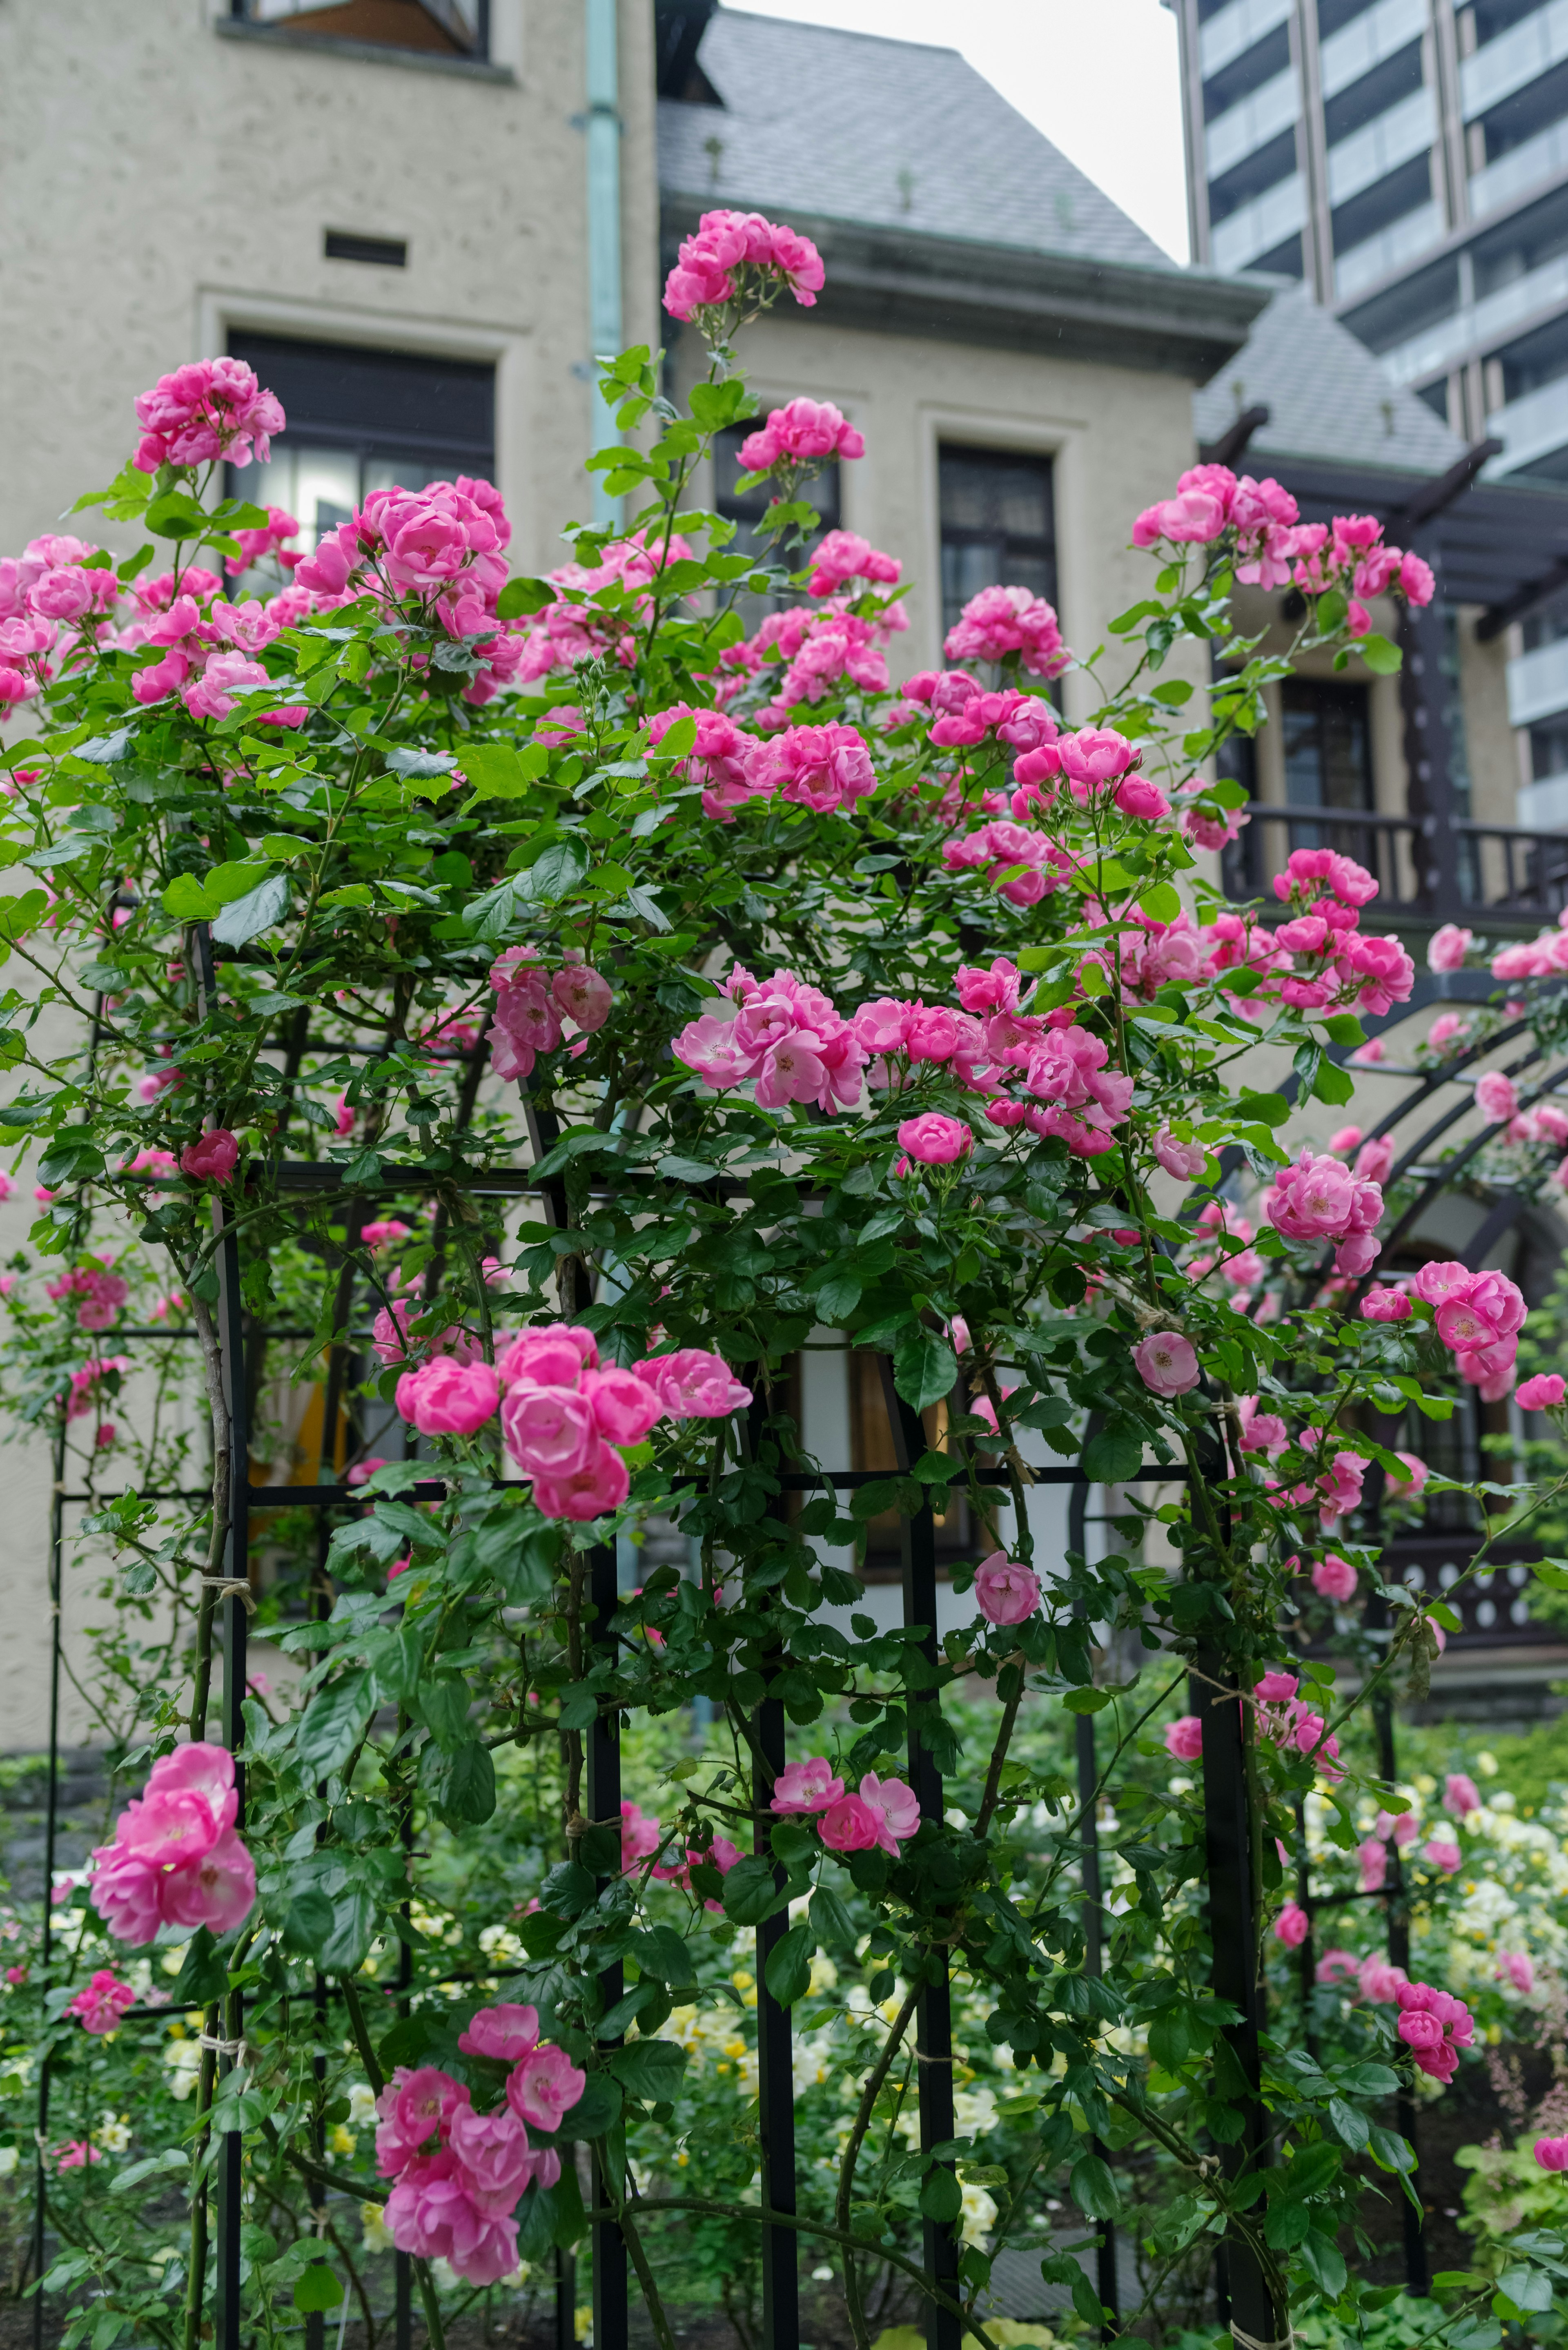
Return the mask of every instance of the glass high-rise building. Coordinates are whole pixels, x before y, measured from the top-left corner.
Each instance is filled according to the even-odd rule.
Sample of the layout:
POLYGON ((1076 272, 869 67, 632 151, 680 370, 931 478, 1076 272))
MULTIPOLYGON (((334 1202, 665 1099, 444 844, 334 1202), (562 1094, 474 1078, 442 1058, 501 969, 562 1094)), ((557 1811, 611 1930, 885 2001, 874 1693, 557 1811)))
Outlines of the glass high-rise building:
POLYGON ((1568 0, 1168 0, 1180 20, 1194 258, 1223 270, 1262 269, 1303 279, 1381 360, 1391 378, 1415 391, 1470 443, 1490 433, 1504 442, 1489 476, 1568 484, 1568 0))

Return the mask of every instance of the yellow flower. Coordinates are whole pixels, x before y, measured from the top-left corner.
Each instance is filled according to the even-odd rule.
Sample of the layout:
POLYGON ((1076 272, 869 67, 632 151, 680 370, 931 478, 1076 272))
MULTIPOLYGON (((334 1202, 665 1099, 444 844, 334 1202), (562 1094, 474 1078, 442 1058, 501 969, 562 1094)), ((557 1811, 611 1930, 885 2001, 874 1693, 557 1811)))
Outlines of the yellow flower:
POLYGON ((743 2058, 747 2053, 747 2043, 743 2039, 737 2037, 722 2043, 722 2052, 725 2056, 737 2061, 743 2058))
POLYGON ((337 2124, 331 2131, 328 2142, 331 2151, 348 2157, 353 2156, 357 2148, 357 2139, 351 2131, 342 2124, 337 2124))
POLYGON ((737 1991, 744 1992, 755 1987, 755 1977, 742 1970, 737 1970, 732 1975, 730 1979, 733 1986, 737 1991))

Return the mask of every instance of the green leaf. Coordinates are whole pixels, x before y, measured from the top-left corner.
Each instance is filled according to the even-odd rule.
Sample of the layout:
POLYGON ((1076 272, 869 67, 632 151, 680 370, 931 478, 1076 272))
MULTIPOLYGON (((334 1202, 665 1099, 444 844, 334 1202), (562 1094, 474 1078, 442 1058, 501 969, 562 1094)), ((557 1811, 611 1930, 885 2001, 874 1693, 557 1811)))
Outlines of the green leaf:
POLYGON ((950 2224, 962 2215, 962 2195, 959 2181, 951 2169, 939 2163, 929 2172, 919 2190, 919 2208, 923 2216, 940 2223, 950 2224))
POLYGON ((1098 2156, 1085 2154, 1073 2165, 1069 2180, 1070 2192, 1081 2210, 1090 2218, 1109 2219, 1115 2216, 1119 2207, 1116 2183, 1107 2164, 1098 2156))
POLYGON ((462 1823, 482 1825, 492 1817, 496 1806, 496 1780, 492 1756, 477 1741, 471 1741, 451 1757, 439 1791, 441 1809, 449 1825, 462 1823))
POLYGON ((498 595, 496 609, 499 619, 507 620, 538 612, 557 599, 557 592, 551 583, 540 577, 519 576, 509 578, 498 595))
POLYGON ((575 838, 552 842, 526 871, 516 878, 517 891, 540 903, 555 903, 577 886, 588 870, 589 858, 586 846, 575 838))
POLYGON ((768 1956, 764 1971, 767 1989, 781 2007, 790 2007, 808 1988, 815 1939, 810 1922, 803 1920, 786 1932, 768 1956))
POLYGON ((1325 2193, 1337 2180, 1343 2164, 1339 2149, 1324 2139, 1300 2148, 1285 2169, 1279 2191, 1288 2199, 1304 2199, 1325 2193))
POLYGON ((330 2267, 319 2260, 312 2260, 294 2286, 293 2300, 296 2309, 306 2314, 323 2312, 338 2306, 344 2300, 344 2287, 330 2267))
POLYGON ((317 1949, 317 1962, 324 1971, 348 1978, 357 1973, 365 1961, 376 1927, 376 1907, 371 1894, 362 1887, 349 1887, 332 1897, 333 1921, 331 1930, 317 1949))
POLYGON ((604 2073, 589 2074, 582 2098, 563 2117, 560 2134, 579 2140, 600 2137, 619 2117, 622 2103, 619 2087, 604 2073))
POLYGON ((1236 1117, 1251 1123, 1260 1123, 1272 1128, 1282 1125, 1291 1114, 1291 1107, 1283 1095, 1277 1093, 1242 1095, 1236 1107, 1236 1117))
POLYGON ((815 1294, 816 1311, 824 1324, 833 1326, 845 1322, 859 1302, 864 1284, 857 1274, 840 1272, 829 1278, 815 1294))
POLYGON ((1355 2153, 1366 2151, 1369 2142, 1370 2126, 1366 2116, 1356 2108, 1337 2096, 1331 2096, 1329 2103, 1329 2116, 1333 2126, 1346 2147, 1355 2153))
POLYGON ((629 2095, 649 2102, 672 2102, 680 2092, 688 2054, 683 2047, 676 2043, 654 2037, 639 2040, 623 2048, 607 2052, 607 2067, 629 2095))
POLYGON ((1082 1456, 1083 1471, 1092 1482, 1114 1484, 1133 1477, 1142 1463, 1143 1441, 1141 1430, 1131 1423, 1115 1420, 1090 1439, 1082 1456))
POLYGON ((375 1707, 375 1685, 370 1674, 356 1670, 330 1682, 313 1697, 295 1737, 295 1754, 301 1768, 311 1777, 324 1778, 346 1762, 361 1741, 375 1707))
POLYGON ((1499 2280, 1499 2289, 1521 2312, 1546 2313, 1553 2307, 1553 2288, 1552 2277, 1543 2270, 1526 2262, 1514 2262, 1505 2269, 1499 2280))
POLYGON ((820 1886, 811 1897, 810 1914, 812 1927, 819 1943, 834 1949, 853 1949, 857 1937, 857 1929, 850 1913, 836 1893, 826 1886, 820 1886))
POLYGON ((199 1927, 186 1949, 181 1969, 169 1992, 172 2003, 187 2006, 205 2005, 223 1996, 228 1987, 228 1968, 226 1960, 217 1953, 214 1939, 208 1927, 199 1927))
POLYGON ((1075 2312, 1085 2324, 1096 2329, 1103 2328, 1106 2314, 1089 2278, 1075 2261, 1071 2263, 1074 2272, 1068 2283, 1075 2312))
POLYGON ((1175 921, 1181 910, 1181 900, 1176 889, 1168 882, 1158 882, 1141 894, 1137 901, 1141 910, 1152 920, 1166 923, 1175 921))
POLYGON ((759 1855, 745 1856, 730 1869, 724 1879, 722 1905, 725 1915, 740 1926, 757 1926, 785 1903, 787 1896, 780 1892, 774 1882, 774 1864, 771 1858, 759 1855))
POLYGON ((1332 1106, 1343 1105, 1352 1099, 1355 1088, 1355 1080, 1347 1069, 1332 1061, 1326 1055, 1322 1058, 1316 1072, 1312 1090, 1316 1098, 1332 1106))
POLYGON ((1344 2292, 1347 2280, 1346 2264, 1333 2238, 1314 2228, 1305 2235, 1301 2246, 1301 2257, 1309 2272, 1324 2293, 1331 2299, 1336 2299, 1344 2292))
POLYGON ((950 1345, 933 1333, 920 1331, 897 1347, 894 1358, 895 1385, 900 1396, 919 1411, 950 1395, 957 1378, 957 1360, 950 1345))
POLYGON ((1064 1693, 1061 1701, 1065 1708, 1076 1715, 1090 1715, 1105 1708, 1111 1701, 1108 1693, 1097 1689, 1085 1687, 1070 1690, 1064 1693))
POLYGON ((697 1976, 696 1964, 685 1941, 670 1927, 659 1925, 638 1933, 634 1938, 633 1951, 642 1970, 672 1988, 681 1988, 695 1982, 697 1976))
POLYGON ((1148 2030, 1148 2046, 1150 2054, 1165 2072, 1175 2074, 1189 2054, 1190 2043, 1187 2020, 1178 2003, 1164 2009, 1152 2019, 1148 2030))
POLYGON ((318 1960, 320 1952, 334 1929, 334 1905, 324 1893, 311 1888, 297 1896, 290 1904, 284 1919, 283 1931, 284 1940, 288 1947, 318 1960))
POLYGON ((461 767, 476 797, 520 798, 525 796, 535 784, 547 770, 550 754, 546 745, 534 744, 520 752, 514 746, 495 742, 466 744, 461 754, 461 767))
POLYGON ((1402 653, 1399 648, 1379 633, 1372 632, 1358 640, 1358 649, 1367 668, 1378 675, 1393 675, 1402 667, 1402 653))
POLYGON ((179 540, 199 536, 209 525, 211 518, 205 510, 185 493, 175 491, 155 498, 148 507, 145 517, 146 526, 158 536, 179 540))
POLYGON ((272 875, 241 898, 226 905, 212 927, 212 937, 217 942, 239 947, 283 920, 290 908, 289 882, 285 875, 272 875))

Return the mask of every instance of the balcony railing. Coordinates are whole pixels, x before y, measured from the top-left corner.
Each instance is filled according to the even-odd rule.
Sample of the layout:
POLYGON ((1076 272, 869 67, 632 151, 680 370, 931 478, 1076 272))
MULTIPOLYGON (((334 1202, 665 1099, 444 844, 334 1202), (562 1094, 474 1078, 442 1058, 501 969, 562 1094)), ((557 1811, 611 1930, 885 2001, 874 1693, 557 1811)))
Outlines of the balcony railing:
POLYGON ((1568 835, 1460 819, 1445 828, 1435 818, 1253 802, 1251 823, 1221 859, 1223 886, 1232 899, 1273 898, 1272 882, 1294 849, 1326 847, 1355 859, 1379 879, 1376 916, 1406 913, 1434 920, 1553 921, 1568 902, 1568 835))

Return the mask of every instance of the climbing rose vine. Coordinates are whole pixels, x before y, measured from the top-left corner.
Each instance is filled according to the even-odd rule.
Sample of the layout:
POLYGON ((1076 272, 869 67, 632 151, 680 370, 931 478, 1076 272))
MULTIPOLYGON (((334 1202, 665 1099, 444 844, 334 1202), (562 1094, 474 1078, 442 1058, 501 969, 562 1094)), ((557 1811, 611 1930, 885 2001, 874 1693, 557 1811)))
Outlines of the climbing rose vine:
MULTIPOLYGON (((812 471, 862 434, 830 402, 758 414, 732 338, 781 297, 809 306, 824 282, 809 240, 754 215, 709 213, 680 252, 666 303, 709 352, 677 412, 646 349, 615 359, 603 381, 622 439, 593 460, 617 525, 579 529, 545 577, 512 569, 498 492, 472 478, 378 491, 320 541, 225 493, 286 424, 278 401, 234 360, 176 369, 134 403, 141 438, 109 490, 81 500, 137 551, 123 557, 66 532, 0 562, 7 1068, 3 1128, 35 1158, 39 1216, 7 1292, 16 1325, 10 1400, 30 1430, 56 1430, 99 1501, 87 1537, 117 1562, 120 1604, 163 1648, 105 1648, 128 1786, 78 1899, 132 1951, 177 1952, 202 2130, 239 2132, 257 2208, 293 2214, 248 2289, 263 2298, 298 2280, 319 2247, 304 2215, 312 2191, 362 2199, 415 2261, 432 2337, 452 2294, 576 2244, 587 2197, 624 2235, 656 2335, 671 2350, 659 2263, 701 2223, 752 2259, 753 2131, 698 2116, 694 2085, 762 1923, 788 1912, 765 1966, 849 2088, 827 2189, 802 2184, 801 2228, 823 2242, 858 2344, 889 2261, 916 2299, 919 2219, 964 2230, 955 2290, 977 2337, 993 2259, 1054 2180, 1093 2226, 1119 2206, 1102 2148, 1135 2147, 1160 2164, 1170 2262, 1228 2243, 1270 2314, 1261 2335, 1324 2305, 1354 2327, 1369 2291, 1356 2272, 1368 2179, 1398 2193, 1408 2153, 1386 2116, 1417 2073, 1436 2086, 1470 2060, 1469 2009, 1439 1985, 1374 1978, 1313 2054, 1277 2007, 1259 2081, 1199 1900, 1209 1742, 1240 1721, 1259 1870, 1259 1943, 1294 1946, 1306 1914, 1286 1896, 1309 1793, 1370 1883, 1387 1853, 1355 1808, 1406 1811, 1325 1669, 1337 1614, 1358 1588, 1379 1593, 1391 1627, 1360 1700, 1421 1684, 1442 1614, 1382 1581, 1365 1484, 1427 1482, 1418 1456, 1389 1451, 1367 1416, 1508 1392, 1523 1302, 1507 1280, 1428 1266, 1410 1289, 1379 1284, 1382 1147, 1318 1146, 1363 1016, 1408 999, 1409 958, 1374 927, 1376 882, 1328 851, 1296 851, 1264 909, 1222 899, 1204 861, 1248 820, 1215 758, 1302 651, 1397 667, 1381 609, 1433 592, 1363 516, 1306 525, 1274 482, 1199 466, 1131 526, 1147 591, 1087 659, 1043 598, 1006 583, 982 590, 950 630, 942 667, 894 684, 901 559, 845 529, 816 536, 812 471), (249 1573, 287 1679, 244 1704, 244 1810, 233 1755, 214 1742, 214 1631, 234 1497, 221 1314, 246 1315, 254 1460, 306 1455, 299 1407, 314 1397, 326 1479, 346 1481, 324 1559, 285 1521, 258 1520, 249 1573), (909 1469, 844 1497, 811 1482, 791 1365, 825 1348, 882 1357, 927 1430, 909 1469), (917 1991, 945 1969, 961 2012, 965 2078, 991 2081, 959 2138, 922 2152, 891 2126, 917 1991), (1086 1970, 1078 1830, 1054 1746, 1075 1716, 1099 1711, 1127 1889, 1086 1970), (929 1504, 961 1534, 940 1642, 935 1627, 890 1629, 863 1576, 875 1523, 929 1504), (584 1774, 595 1725, 711 1725, 604 1821, 584 1774), (209 1502, 143 1499, 195 1476, 201 1456, 136 1398, 173 1392, 138 1323, 174 1333, 191 1362, 216 1463, 209 1502), (1037 1473, 1054 1459, 1117 1491, 1106 1554, 1064 1550, 1037 1473), (743 487, 766 484, 761 556, 701 505, 714 436, 742 422, 743 487), (1232 619, 1234 582, 1299 590, 1305 608, 1291 654, 1265 656, 1232 619), (441 1887, 490 1905, 475 1963, 443 1957, 441 1887), (591 1560, 664 1530, 611 1607, 591 1602, 591 1560), (376 2115, 374 2177, 332 2148, 327 2116, 376 2115), (756 1764, 756 1710, 782 1704, 792 1751, 756 1764), (1293 1060, 1305 1128, 1258 1072, 1293 1060), (497 1843, 525 1783, 537 1839, 497 1843), (76 1044, 49 1057, 40 1009, 75 1022, 76 1044), (916 1786, 934 1770, 953 1800, 945 1823, 916 1786)), ((49 2028, 100 2041, 141 1994, 101 1968, 49 2028)), ((132 2239, 94 2237, 61 2273, 133 2296, 132 2239)), ((208 2286, 202 2196, 179 2274, 197 2340, 208 2286)), ((1072 2255, 1044 2248, 1088 2322, 1099 2305, 1072 2255)))

